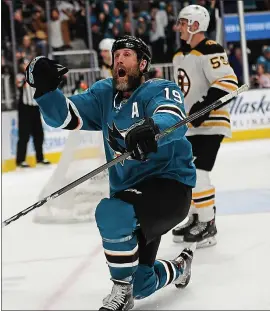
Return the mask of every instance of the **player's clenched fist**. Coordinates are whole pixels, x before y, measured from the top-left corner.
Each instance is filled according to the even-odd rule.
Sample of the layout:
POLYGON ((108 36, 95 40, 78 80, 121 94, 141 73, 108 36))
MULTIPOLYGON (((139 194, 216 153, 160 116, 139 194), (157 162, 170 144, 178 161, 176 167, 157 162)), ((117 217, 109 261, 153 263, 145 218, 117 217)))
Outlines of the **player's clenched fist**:
POLYGON ((36 88, 35 95, 34 93, 34 98, 38 98, 48 92, 55 90, 58 86, 61 81, 63 75, 68 72, 67 68, 59 64, 55 61, 50 59, 43 56, 38 56, 31 61, 28 65, 26 69, 26 80, 30 86, 36 88))
POLYGON ((152 152, 157 153, 157 142, 155 137, 159 132, 158 126, 154 122, 152 118, 147 118, 133 125, 132 125, 126 133, 125 140, 127 151, 132 152, 132 158, 138 160, 142 161, 146 160, 148 154, 152 152))

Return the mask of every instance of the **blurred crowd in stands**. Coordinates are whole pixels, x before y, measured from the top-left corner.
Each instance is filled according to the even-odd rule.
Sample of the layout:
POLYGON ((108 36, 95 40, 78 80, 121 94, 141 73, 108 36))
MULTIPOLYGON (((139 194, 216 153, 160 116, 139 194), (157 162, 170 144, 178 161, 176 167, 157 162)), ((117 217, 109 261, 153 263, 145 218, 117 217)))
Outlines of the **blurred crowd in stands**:
MULTIPOLYGON (((90 3, 89 10, 93 49, 98 52, 99 43, 104 38, 117 38, 125 34, 131 34, 133 28, 136 36, 142 38, 151 48, 153 52, 153 58, 152 63, 171 63, 173 55, 177 47, 176 42, 175 22, 177 14, 174 10, 173 1, 158 1, 132 0, 132 17, 129 13, 128 0, 61 0, 50 0, 50 21, 47 20, 45 0, 13 0, 16 41, 16 58, 19 63, 23 59, 31 60, 35 55, 48 55, 48 43, 53 51, 83 50, 89 48, 89 37, 87 29, 88 25, 86 18, 86 8, 85 1, 90 3)), ((250 58, 252 82, 255 87, 269 87, 270 81, 270 46, 260 46, 261 54, 251 55, 250 58)), ((12 74, 13 64, 10 17, 8 4, 9 0, 2 0, 2 71, 12 74)), ((207 8, 211 17, 207 35, 211 40, 216 38, 216 14, 219 14, 220 0, 192 0, 190 1, 177 1, 180 8, 189 4, 200 4, 207 8)), ((239 44, 228 44, 227 49, 230 61, 240 81, 243 81, 242 52, 239 44)), ((244 0, 245 11, 262 11, 270 9, 270 0, 255 1, 251 0, 244 0)), ((224 8, 225 13, 237 13, 237 1, 226 1, 224 8)))

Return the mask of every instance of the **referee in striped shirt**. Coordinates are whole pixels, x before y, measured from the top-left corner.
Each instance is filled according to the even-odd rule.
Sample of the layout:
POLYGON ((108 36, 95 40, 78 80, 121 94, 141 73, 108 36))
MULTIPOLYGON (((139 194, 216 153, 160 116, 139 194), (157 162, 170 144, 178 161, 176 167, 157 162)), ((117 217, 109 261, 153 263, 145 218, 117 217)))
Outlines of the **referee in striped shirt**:
POLYGON ((19 72, 16 77, 16 85, 19 91, 18 110, 19 135, 18 139, 17 148, 16 163, 17 167, 24 168, 28 168, 29 166, 26 162, 27 145, 31 135, 33 137, 34 147, 35 148, 37 165, 47 165, 51 163, 45 159, 44 160, 43 149, 44 134, 41 119, 39 108, 35 101, 33 99, 34 89, 26 83, 24 73, 29 61, 25 59, 21 59, 19 66, 19 72))

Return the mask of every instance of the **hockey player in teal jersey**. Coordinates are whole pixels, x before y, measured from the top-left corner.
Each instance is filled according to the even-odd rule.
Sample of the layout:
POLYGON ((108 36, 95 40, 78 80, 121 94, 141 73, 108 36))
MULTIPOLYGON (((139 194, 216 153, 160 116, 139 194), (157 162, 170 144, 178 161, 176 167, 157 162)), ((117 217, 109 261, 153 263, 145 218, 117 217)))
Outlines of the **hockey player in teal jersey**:
POLYGON ((67 98, 57 87, 62 75, 67 72, 66 68, 45 57, 36 57, 28 66, 26 75, 28 83, 36 89, 34 97, 39 106, 45 122, 51 126, 71 130, 77 129, 103 132, 105 152, 108 161, 127 151, 131 151, 133 156, 109 169, 110 198, 104 198, 96 208, 96 222, 99 229, 113 284, 112 292, 103 300, 102 310, 131 310, 134 304, 134 299, 141 299, 172 283, 179 287, 184 287, 189 283, 193 253, 191 249, 185 249, 174 260, 155 260, 161 238, 160 237, 186 218, 191 201, 192 188, 196 184, 195 168, 193 164, 191 146, 185 137, 187 126, 183 126, 158 141, 155 140, 155 135, 185 118, 183 96, 178 86, 171 81, 160 79, 146 79, 151 64, 151 54, 146 44, 141 40, 131 36, 126 36, 115 41, 112 49, 113 65, 113 78, 97 81, 88 91, 67 98))

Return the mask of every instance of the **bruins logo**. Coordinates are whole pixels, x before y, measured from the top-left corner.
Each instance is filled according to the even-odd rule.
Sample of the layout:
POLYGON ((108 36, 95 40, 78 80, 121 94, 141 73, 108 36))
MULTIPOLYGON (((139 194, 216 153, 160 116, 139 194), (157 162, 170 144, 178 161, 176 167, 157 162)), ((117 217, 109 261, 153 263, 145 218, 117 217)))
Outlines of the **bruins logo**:
POLYGON ((179 86, 181 90, 184 95, 184 97, 186 97, 190 89, 190 80, 185 70, 181 68, 178 68, 177 74, 178 82, 178 86, 179 86))

